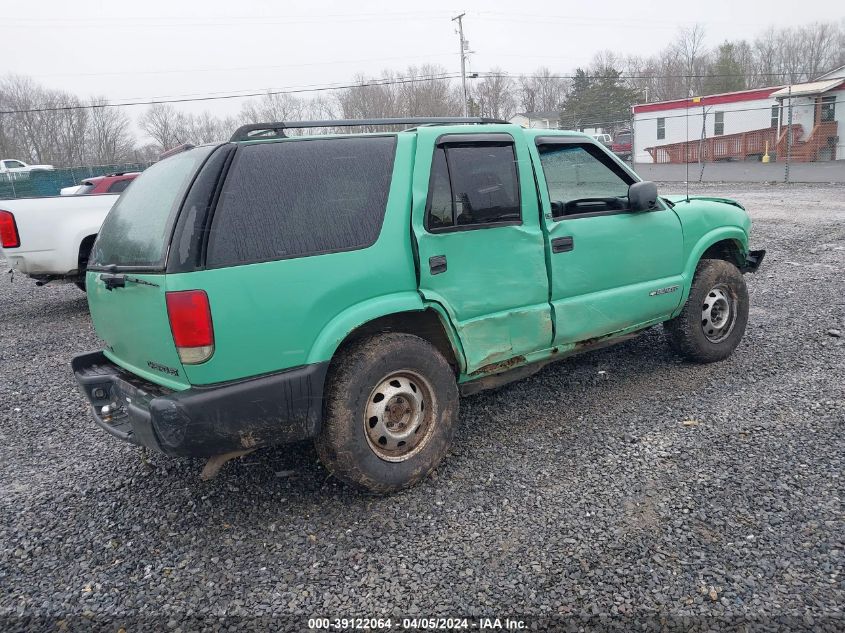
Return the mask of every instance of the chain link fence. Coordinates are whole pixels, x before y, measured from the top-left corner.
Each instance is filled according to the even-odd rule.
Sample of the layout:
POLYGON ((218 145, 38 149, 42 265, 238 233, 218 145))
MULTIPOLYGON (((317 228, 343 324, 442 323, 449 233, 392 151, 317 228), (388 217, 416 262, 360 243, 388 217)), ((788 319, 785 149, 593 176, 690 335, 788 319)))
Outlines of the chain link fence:
POLYGON ((59 168, 52 170, 43 170, 0 173, 0 199, 49 196, 58 196, 62 188, 80 184, 85 179, 111 174, 142 171, 153 163, 141 162, 139 163, 126 163, 107 165, 94 165, 59 168))

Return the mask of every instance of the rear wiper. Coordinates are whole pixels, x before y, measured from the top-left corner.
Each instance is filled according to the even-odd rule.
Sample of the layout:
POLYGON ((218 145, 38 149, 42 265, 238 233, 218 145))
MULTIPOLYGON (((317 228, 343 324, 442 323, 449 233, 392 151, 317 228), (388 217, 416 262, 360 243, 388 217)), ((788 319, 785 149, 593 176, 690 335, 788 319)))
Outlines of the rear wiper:
POLYGON ((132 277, 125 274, 104 273, 100 275, 100 279, 104 284, 107 290, 111 291, 116 288, 121 288, 125 287, 127 282, 154 287, 159 287, 158 284, 142 279, 136 277, 132 277))

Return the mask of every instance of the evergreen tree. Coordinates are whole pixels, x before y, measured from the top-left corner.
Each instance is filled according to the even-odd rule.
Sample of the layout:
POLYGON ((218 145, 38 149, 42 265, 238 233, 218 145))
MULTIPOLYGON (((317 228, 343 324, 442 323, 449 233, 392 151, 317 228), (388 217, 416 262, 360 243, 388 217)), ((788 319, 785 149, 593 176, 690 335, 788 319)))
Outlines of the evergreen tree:
POLYGON ((708 68, 702 88, 704 95, 714 94, 744 90, 746 86, 745 74, 743 66, 740 62, 737 47, 734 43, 726 41, 718 47, 715 58, 708 68))
POLYGON ((578 129, 588 127, 601 127, 607 129, 623 126, 631 119, 631 108, 640 98, 638 91, 629 87, 621 76, 621 72, 607 65, 591 74, 579 67, 576 71, 569 94, 563 104, 561 115, 561 127, 565 129, 578 129))

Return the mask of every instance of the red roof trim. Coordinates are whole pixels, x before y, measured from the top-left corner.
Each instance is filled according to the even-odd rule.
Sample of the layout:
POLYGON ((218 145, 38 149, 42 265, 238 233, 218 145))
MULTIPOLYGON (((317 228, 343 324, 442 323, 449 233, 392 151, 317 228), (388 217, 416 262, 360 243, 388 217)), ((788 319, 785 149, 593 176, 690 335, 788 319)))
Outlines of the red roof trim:
POLYGON ((695 103, 692 98, 646 104, 640 104, 632 107, 635 114, 667 110, 688 108, 764 99, 782 88, 784 86, 767 87, 767 88, 706 96, 701 97, 699 102, 695 103))

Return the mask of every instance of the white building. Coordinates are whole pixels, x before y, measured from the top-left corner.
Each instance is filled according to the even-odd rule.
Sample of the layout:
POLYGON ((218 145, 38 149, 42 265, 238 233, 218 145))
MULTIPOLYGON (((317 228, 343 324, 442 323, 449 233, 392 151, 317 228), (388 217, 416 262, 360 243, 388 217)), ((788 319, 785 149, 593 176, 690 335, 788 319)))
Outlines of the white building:
POLYGON ((511 118, 510 122, 521 126, 525 128, 552 129, 559 129, 560 111, 547 111, 545 112, 538 112, 518 113, 511 118))
POLYGON ((814 82, 749 90, 670 101, 637 105, 633 107, 634 131, 634 157, 636 162, 698 162, 700 152, 705 160, 743 160, 759 158, 768 153, 771 160, 785 157, 790 110, 793 133, 790 152, 791 158, 796 161, 845 160, 845 66, 824 75, 814 82))

